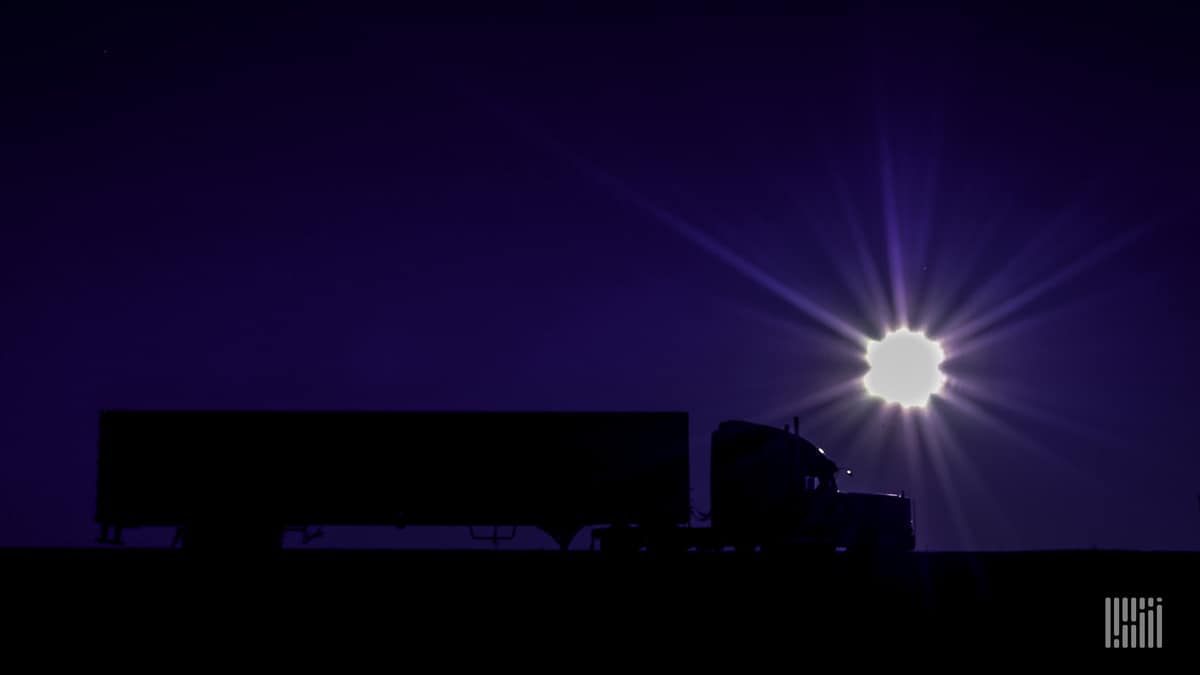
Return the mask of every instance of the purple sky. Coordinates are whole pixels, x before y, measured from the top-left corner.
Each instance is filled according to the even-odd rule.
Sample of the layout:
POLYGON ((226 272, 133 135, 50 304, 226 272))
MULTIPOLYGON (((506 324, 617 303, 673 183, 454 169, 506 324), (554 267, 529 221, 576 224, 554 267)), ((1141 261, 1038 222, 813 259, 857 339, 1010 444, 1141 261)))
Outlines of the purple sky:
MULTIPOLYGON (((847 16, 499 20, 361 16, 220 16, 95 10, 94 14, 3 19, 5 103, 0 110, 0 291, 5 315, 0 339, 0 545, 87 545, 91 542, 98 408, 569 409, 689 411, 697 507, 706 509, 707 434, 730 417, 779 424, 801 415, 801 431, 855 471, 843 490, 906 490, 916 501, 919 548, 1200 548, 1200 465, 1192 422, 1199 407, 1195 268, 1200 103, 1191 38, 1177 18, 853 13, 847 16), (924 413, 902 415, 861 394, 862 350, 849 336, 878 337, 901 313, 945 342, 952 387, 924 413)), ((329 534, 327 545, 407 545, 417 538, 388 532, 329 534)), ((165 544, 162 532, 133 535, 134 543, 165 544)))

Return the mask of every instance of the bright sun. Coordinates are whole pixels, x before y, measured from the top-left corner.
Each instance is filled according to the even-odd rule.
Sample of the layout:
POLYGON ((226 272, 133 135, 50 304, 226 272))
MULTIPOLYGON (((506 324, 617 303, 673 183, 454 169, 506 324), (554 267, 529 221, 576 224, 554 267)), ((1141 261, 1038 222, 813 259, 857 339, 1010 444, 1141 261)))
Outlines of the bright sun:
POLYGON ((888 334, 880 341, 867 341, 866 356, 870 369, 863 381, 868 393, 907 407, 923 407, 929 402, 930 396, 940 391, 946 379, 940 368, 945 353, 940 345, 923 334, 903 329, 888 334))

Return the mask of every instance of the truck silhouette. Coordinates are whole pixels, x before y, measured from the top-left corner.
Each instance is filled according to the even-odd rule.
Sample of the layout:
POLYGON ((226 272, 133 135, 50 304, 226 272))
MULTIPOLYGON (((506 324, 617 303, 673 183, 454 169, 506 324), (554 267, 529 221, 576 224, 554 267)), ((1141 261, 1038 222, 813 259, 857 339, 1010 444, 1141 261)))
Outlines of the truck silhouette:
POLYGON ((173 527, 186 550, 255 550, 280 548, 284 531, 332 525, 430 525, 498 528, 538 527, 565 550, 584 528, 592 528, 591 548, 607 552, 636 551, 831 549, 906 551, 915 548, 911 501, 902 495, 840 492, 836 484, 837 466, 822 450, 793 431, 741 421, 724 421, 711 435, 711 511, 699 516, 708 526, 694 526, 690 495, 688 414, 681 412, 388 412, 310 411, 106 411, 100 412, 96 518, 104 543, 120 543, 122 530, 138 527, 173 527))

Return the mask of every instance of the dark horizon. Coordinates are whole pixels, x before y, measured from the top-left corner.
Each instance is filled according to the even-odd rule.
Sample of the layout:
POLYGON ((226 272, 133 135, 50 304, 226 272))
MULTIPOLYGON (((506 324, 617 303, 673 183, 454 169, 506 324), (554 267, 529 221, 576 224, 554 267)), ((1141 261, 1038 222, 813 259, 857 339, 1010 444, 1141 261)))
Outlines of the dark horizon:
MULTIPOLYGON (((1196 265, 1200 91, 1188 23, 1177 17, 1074 12, 882 10, 854 6, 804 15, 439 17, 296 11, 286 15, 97 7, 66 15, 15 13, 2 22, 5 80, 0 257, 6 326, 0 337, 0 546, 93 546, 99 410, 110 409, 550 410, 686 411, 690 418, 690 475, 697 509, 707 509, 708 437, 722 420, 739 419, 780 426, 800 416, 800 433, 856 473, 842 488, 912 495, 919 550, 1127 549, 1200 550, 1200 467, 1191 420, 1200 407, 1196 265), (943 341, 949 385, 924 411, 899 412, 862 391, 864 341, 906 324, 943 341)), ((318 547, 470 546, 463 532, 330 531, 318 547)), ((130 532, 132 545, 166 545, 169 531, 130 532)), ((513 546, 552 547, 541 533, 521 534, 513 546)))

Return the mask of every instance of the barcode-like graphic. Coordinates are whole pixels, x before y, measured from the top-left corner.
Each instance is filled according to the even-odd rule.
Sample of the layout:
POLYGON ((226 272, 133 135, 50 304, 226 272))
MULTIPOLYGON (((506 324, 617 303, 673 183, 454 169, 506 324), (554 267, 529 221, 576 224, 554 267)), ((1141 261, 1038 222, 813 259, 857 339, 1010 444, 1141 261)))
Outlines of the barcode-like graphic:
POLYGON ((1105 606, 1106 648, 1161 648, 1163 643, 1162 626, 1162 611, 1163 601, 1161 597, 1105 597, 1105 606))

